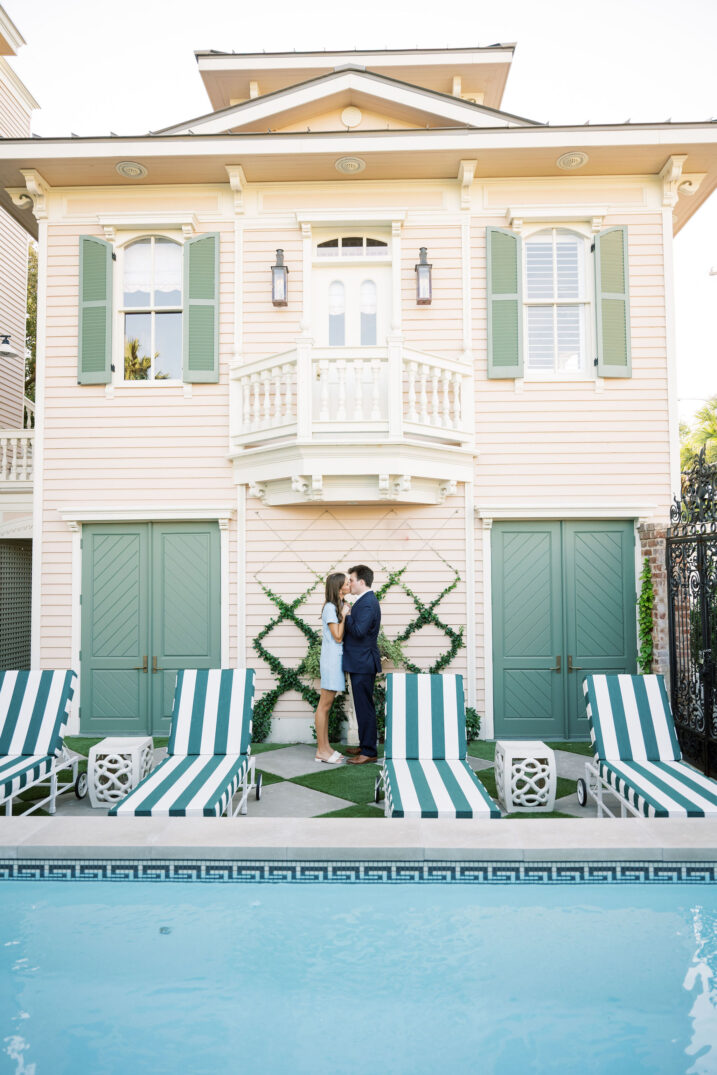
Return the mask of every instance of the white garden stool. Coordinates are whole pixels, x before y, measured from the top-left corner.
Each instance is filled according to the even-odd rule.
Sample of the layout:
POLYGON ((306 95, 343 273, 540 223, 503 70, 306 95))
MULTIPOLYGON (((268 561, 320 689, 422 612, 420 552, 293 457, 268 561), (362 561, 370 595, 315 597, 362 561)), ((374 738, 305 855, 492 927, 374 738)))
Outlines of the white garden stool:
POLYGON ((108 737, 90 748, 88 759, 88 771, 89 793, 92 807, 110 806, 125 797, 153 768, 153 739, 149 737, 108 737))
POLYGON ((507 813, 522 812, 549 812, 553 810, 555 801, 557 777, 554 751, 541 741, 520 741, 498 740, 496 744, 495 761, 495 777, 498 796, 507 813))

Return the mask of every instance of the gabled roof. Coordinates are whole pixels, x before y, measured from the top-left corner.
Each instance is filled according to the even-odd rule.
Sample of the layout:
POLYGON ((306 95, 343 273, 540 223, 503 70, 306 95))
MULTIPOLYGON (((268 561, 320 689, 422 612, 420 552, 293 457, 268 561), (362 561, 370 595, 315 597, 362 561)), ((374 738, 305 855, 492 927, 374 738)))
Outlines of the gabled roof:
POLYGON ((456 82, 460 82, 462 95, 481 102, 492 108, 499 108, 515 50, 515 43, 456 48, 341 50, 241 53, 210 50, 195 52, 200 74, 204 82, 213 109, 218 110, 259 95, 264 95, 329 73, 349 63, 413 85, 446 93, 455 93, 456 82))
POLYGON ((540 125, 534 121, 443 93, 414 85, 351 65, 342 69, 193 119, 153 133, 160 134, 209 134, 230 132, 275 130, 317 113, 317 104, 324 112, 333 105, 368 104, 374 110, 395 116, 399 128, 401 118, 409 121, 411 126, 487 128, 540 125))
POLYGON ((0 6, 0 55, 16 55, 19 48, 26 44, 22 36, 2 6, 0 6))

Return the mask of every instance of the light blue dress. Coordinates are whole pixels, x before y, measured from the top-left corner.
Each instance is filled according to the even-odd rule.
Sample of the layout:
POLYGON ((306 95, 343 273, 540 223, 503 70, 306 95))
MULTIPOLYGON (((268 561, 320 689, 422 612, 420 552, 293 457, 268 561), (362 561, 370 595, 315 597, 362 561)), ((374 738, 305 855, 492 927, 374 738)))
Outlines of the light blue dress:
POLYGON ((332 623, 339 623, 337 612, 333 603, 327 602, 323 608, 321 617, 323 630, 320 663, 320 684, 322 689, 340 692, 346 690, 345 675, 342 668, 343 644, 334 640, 328 625, 332 623))

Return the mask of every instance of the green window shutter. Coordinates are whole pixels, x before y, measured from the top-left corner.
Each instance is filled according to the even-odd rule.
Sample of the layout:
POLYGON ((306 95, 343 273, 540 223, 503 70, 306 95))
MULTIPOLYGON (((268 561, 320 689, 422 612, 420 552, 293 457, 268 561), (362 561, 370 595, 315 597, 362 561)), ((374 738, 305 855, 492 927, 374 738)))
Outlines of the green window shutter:
POLYGON ((594 245, 595 257, 597 350, 597 372, 600 377, 632 377, 631 361, 628 262, 628 239, 626 226, 617 226, 600 231, 596 236, 594 245))
POLYGON ((488 374, 488 378, 517 378, 523 376, 522 247, 520 237, 504 229, 489 226, 486 230, 487 263, 488 374))
POLYGON ((109 383, 111 379, 112 282, 112 245, 104 240, 88 236, 79 236, 79 319, 78 342, 78 384, 96 384, 109 383))
POLYGON ((184 305, 183 328, 183 379, 187 382, 217 382, 219 378, 218 347, 219 269, 219 233, 209 233, 186 241, 184 249, 184 305))

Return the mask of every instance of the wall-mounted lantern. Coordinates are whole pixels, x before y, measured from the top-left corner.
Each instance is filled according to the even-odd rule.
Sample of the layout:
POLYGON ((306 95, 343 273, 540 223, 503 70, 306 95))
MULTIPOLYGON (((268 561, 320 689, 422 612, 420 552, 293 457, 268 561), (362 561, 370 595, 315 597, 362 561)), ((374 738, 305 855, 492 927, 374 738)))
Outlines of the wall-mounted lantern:
POLYGON ((276 264, 271 267, 272 277, 272 302, 274 306, 286 306, 288 303, 288 267, 284 265, 284 253, 282 248, 276 249, 276 264))
POLYGON ((0 355, 6 358, 14 358, 21 357, 12 348, 10 344, 10 334, 0 332, 0 355))
POLYGON ((431 304, 432 298, 432 266, 427 260, 427 247, 421 247, 419 253, 419 262, 415 266, 415 271, 417 275, 417 284, 416 301, 418 305, 427 305, 431 304))

